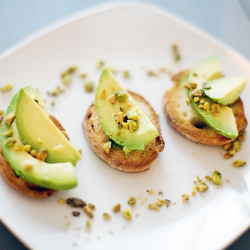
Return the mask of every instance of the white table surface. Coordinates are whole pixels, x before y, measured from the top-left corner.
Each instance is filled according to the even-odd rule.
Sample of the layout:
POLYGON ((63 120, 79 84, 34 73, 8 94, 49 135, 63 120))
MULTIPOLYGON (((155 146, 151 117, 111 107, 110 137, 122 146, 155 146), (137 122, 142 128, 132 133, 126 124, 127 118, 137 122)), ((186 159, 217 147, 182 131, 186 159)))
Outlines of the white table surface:
MULTIPOLYGON (((245 11, 250 13, 250 0, 182 0, 148 0, 143 2, 159 6, 175 14, 211 34, 215 37, 231 46, 250 60, 250 18, 246 15, 245 11)), ((107 1, 93 0, 21 0, 0 0, 0 54, 39 30, 43 29, 57 21, 86 8, 93 7, 98 4, 105 4, 107 1)), ((0 249, 7 249, 16 250, 27 249, 8 230, 0 221, 0 249)), ((249 230, 227 249, 231 250, 238 249, 244 250, 250 248, 250 230, 249 230)), ((109 2, 119 3, 125 1, 108 1, 109 2)), ((0 196, 0 202, 3 202, 0 196)), ((0 181, 4 181, 1 177, 0 181)))

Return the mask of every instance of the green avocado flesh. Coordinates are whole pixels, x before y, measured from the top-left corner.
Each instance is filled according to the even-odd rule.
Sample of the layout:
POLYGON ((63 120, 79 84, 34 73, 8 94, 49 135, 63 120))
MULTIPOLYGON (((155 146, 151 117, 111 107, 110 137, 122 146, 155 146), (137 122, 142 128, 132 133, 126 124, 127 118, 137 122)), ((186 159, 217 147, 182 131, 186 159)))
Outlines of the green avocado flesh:
MULTIPOLYGON (((70 162, 62 163, 50 164, 39 160, 31 156, 30 154, 23 150, 19 151, 14 151, 13 147, 7 147, 6 143, 8 139, 5 135, 5 133, 11 130, 13 134, 12 138, 16 140, 16 144, 21 146, 23 144, 20 138, 18 130, 16 126, 16 120, 10 125, 12 126, 7 126, 5 119, 7 115, 11 113, 15 113, 16 109, 16 103, 19 92, 13 97, 7 110, 1 126, 1 140, 3 153, 5 158, 9 163, 17 175, 28 181, 29 181, 41 187, 58 190, 64 190, 73 188, 77 186, 77 181, 74 168, 70 162), (25 167, 26 164, 32 165, 34 167, 28 171, 25 167)), ((25 90, 35 96, 39 104, 39 98, 33 93, 36 93, 37 89, 28 86, 25 90)), ((43 103, 42 98, 40 103, 43 103)))
POLYGON ((77 162, 81 157, 80 152, 73 148, 73 147, 67 139, 55 125, 44 111, 30 95, 23 89, 21 89, 17 97, 16 104, 16 125, 21 139, 24 144, 31 145, 34 150, 38 151, 41 149, 48 149, 48 157, 46 158, 46 162, 51 163, 70 162, 75 166, 77 162), (56 150, 59 145, 60 150, 56 150))
MULTIPOLYGON (((199 104, 198 102, 194 102, 194 99, 191 94, 192 93, 192 89, 188 91, 191 102, 193 106, 200 116, 208 126, 212 128, 218 133, 225 137, 230 138, 235 138, 238 136, 238 132, 236 123, 235 118, 233 112, 231 108, 226 106, 221 106, 219 112, 217 116, 213 115, 211 111, 208 113, 205 109, 198 108, 199 104)), ((202 84, 214 79, 221 77, 220 66, 219 62, 217 57, 213 56, 204 60, 203 62, 196 66, 196 68, 190 72, 188 79, 188 83, 197 83, 197 88, 202 89, 202 84)), ((212 100, 206 97, 205 96, 204 101, 212 104, 212 100)))
POLYGON ((208 89, 204 90, 205 95, 216 102, 223 105, 228 105, 234 103, 239 97, 246 84, 247 80, 247 78, 242 76, 233 76, 229 77, 224 77, 207 82, 207 85, 211 86, 211 89, 208 89))
POLYGON ((124 147, 124 151, 128 152, 132 150, 144 150, 146 145, 153 140, 159 135, 157 130, 147 116, 146 116, 126 90, 119 84, 112 74, 108 69, 104 69, 100 77, 99 84, 96 90, 95 101, 95 106, 98 112, 99 117, 102 128, 109 137, 116 143, 124 147), (130 114, 134 113, 138 115, 138 129, 131 133, 128 129, 123 128, 119 128, 114 118, 115 113, 121 112, 121 109, 124 114, 130 114), (128 98, 124 101, 121 102, 117 101, 113 104, 109 101, 109 97, 115 94, 118 91, 122 91, 128 95, 128 98), (100 98, 100 96, 105 90, 105 94, 104 98, 100 98))

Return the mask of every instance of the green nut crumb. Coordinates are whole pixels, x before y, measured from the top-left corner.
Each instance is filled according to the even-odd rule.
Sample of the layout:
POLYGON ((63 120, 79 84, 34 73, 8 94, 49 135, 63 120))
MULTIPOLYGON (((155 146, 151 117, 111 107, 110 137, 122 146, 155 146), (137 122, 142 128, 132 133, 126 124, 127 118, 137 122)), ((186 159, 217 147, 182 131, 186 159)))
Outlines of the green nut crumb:
POLYGON ((180 61, 181 57, 179 52, 179 48, 177 44, 172 44, 172 50, 175 62, 176 61, 180 61))
POLYGON ((148 70, 148 76, 154 76, 158 77, 158 73, 154 71, 150 70, 148 70))
POLYGON ((238 140, 234 142, 233 145, 234 148, 236 152, 240 151, 241 147, 241 142, 238 140))
POLYGON ((231 164, 236 167, 241 167, 245 165, 246 165, 246 161, 238 160, 235 161, 231 164))
POLYGON ((89 218, 86 222, 86 227, 87 229, 91 229, 92 225, 92 222, 89 218))
POLYGON ((90 203, 87 205, 89 206, 91 210, 95 210, 96 208, 94 204, 90 203))
POLYGON ((9 130, 4 133, 5 137, 9 137, 13 136, 13 131, 11 130, 9 130))
POLYGON ((199 192, 204 192, 208 190, 209 186, 204 182, 197 182, 195 186, 194 185, 193 190, 197 190, 199 192))
POLYGON ((121 208, 121 205, 119 204, 115 204, 117 205, 113 206, 112 210, 115 212, 119 212, 121 208))
POLYGON ((14 83, 7 83, 6 85, 1 88, 0 87, 0 92, 6 92, 12 89, 14 85, 12 84, 14 83))
POLYGON ((92 81, 91 81, 89 82, 88 82, 84 84, 85 90, 87 92, 92 92, 94 88, 94 85, 92 81))
POLYGON ((109 220, 111 217, 112 216, 108 213, 103 213, 103 216, 104 220, 109 220))
POLYGON ((189 200, 190 196, 191 195, 183 194, 182 197, 182 202, 185 203, 189 200))
POLYGON ((138 121, 139 119, 139 117, 136 111, 132 110, 134 111, 130 111, 127 113, 127 117, 129 120, 138 121))
POLYGON ((102 147, 103 149, 106 153, 110 153, 111 145, 112 145, 111 141, 107 141, 109 142, 104 143, 102 147))
POLYGON ((87 73, 81 73, 80 76, 82 78, 86 78, 87 77, 87 73))
POLYGON ((128 94, 124 91, 116 91, 114 95, 117 101, 119 102, 123 102, 127 100, 128 98, 128 94))
POLYGON ((98 69, 102 68, 104 65, 105 64, 104 61, 101 60, 97 62, 97 67, 96 65, 97 69, 98 69))
POLYGON ((129 205, 135 205, 137 200, 136 197, 132 196, 130 196, 128 202, 129 205))
POLYGON ((69 67, 67 71, 68 74, 72 74, 76 72, 78 68, 78 67, 74 65, 74 66, 69 67))
POLYGON ((67 73, 69 72, 63 72, 61 75, 61 79, 63 84, 68 85, 70 85, 71 81, 71 76, 67 73))
POLYGON ((4 115, 4 111, 2 110, 0 110, 0 116, 4 115))
POLYGON ((15 119, 16 116, 15 113, 11 113, 7 115, 5 119, 5 121, 7 125, 7 126, 11 126, 11 125, 15 119))
POLYGON ((14 138, 10 137, 6 140, 6 146, 9 147, 13 147, 15 145, 16 141, 14 138))
POLYGON ((92 210, 89 206, 84 206, 83 209, 86 214, 91 218, 95 217, 94 216, 94 214, 92 210))
POLYGON ((123 215, 125 219, 130 220, 132 219, 132 215, 131 211, 127 209, 128 210, 124 210, 122 211, 122 215, 123 215))
POLYGON ((129 131, 132 132, 136 131, 138 128, 138 123, 135 121, 131 120, 127 120, 128 128, 129 131))
POLYGON ((213 170, 215 171, 212 173, 212 182, 217 185, 222 185, 221 173, 217 170, 213 170))
POLYGON ((124 70, 123 73, 123 77, 126 78, 130 78, 130 72, 128 70, 124 70))

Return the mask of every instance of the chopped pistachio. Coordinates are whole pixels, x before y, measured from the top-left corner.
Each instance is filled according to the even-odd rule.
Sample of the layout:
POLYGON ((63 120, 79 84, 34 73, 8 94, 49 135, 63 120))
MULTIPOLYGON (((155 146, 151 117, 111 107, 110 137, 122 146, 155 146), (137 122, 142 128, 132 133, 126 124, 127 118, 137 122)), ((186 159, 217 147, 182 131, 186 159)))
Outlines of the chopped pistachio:
POLYGON ((160 210, 159 206, 156 205, 158 204, 149 204, 147 207, 148 209, 153 210, 159 211, 160 210))
POLYGON ((223 145, 224 150, 228 150, 232 145, 231 143, 226 143, 228 144, 223 145))
POLYGON ((99 69, 104 66, 104 61, 101 60, 97 62, 97 67, 96 65, 97 69, 99 69))
POLYGON ((212 114, 215 115, 215 116, 219 114, 220 108, 220 104, 214 103, 211 105, 212 114))
POLYGON ((227 159, 231 158, 231 157, 227 152, 225 155, 224 153, 224 158, 227 159))
POLYGON ((149 190, 147 190, 147 191, 149 195, 153 195, 154 193, 155 192, 151 189, 149 190))
POLYGON ((209 181, 211 181, 212 178, 210 176, 206 175, 205 178, 206 179, 209 181))
POLYGON ((197 83, 193 82, 191 82, 190 85, 191 85, 192 89, 196 89, 197 87, 197 83))
POLYGON ((235 154, 235 148, 232 148, 228 150, 228 154, 231 156, 234 156, 235 154))
POLYGON ((30 155, 34 157, 35 158, 37 158, 37 154, 38 155, 37 151, 33 149, 33 150, 30 151, 30 155))
POLYGON ((115 212, 119 212, 121 208, 121 205, 119 204, 115 204, 117 205, 113 206, 112 210, 115 212))
POLYGON ((55 101, 51 101, 51 105, 54 106, 55 105, 55 101))
POLYGON ((0 116, 4 115, 4 111, 2 110, 0 110, 0 116))
POLYGON ((11 113, 7 115, 5 119, 5 121, 8 127, 9 126, 14 122, 12 121, 14 121, 16 116, 15 113, 11 113))
POLYGON ((131 211, 127 209, 128 210, 124 210, 123 209, 122 214, 124 217, 125 218, 128 220, 131 220, 132 219, 132 215, 131 211))
POLYGON ((91 81, 89 82, 88 82, 84 84, 85 90, 87 92, 92 92, 94 88, 94 85, 92 81, 91 81))
POLYGON ((85 201, 79 198, 73 197, 71 197, 66 200, 67 204, 71 206, 72 207, 83 207, 87 205, 85 201))
POLYGON ((89 206, 91 210, 95 210, 96 208, 94 204, 90 203, 87 205, 89 206))
POLYGON ((69 67, 67 72, 70 74, 72 74, 76 72, 78 68, 77 66, 73 66, 69 67))
POLYGON ((111 142, 109 141, 105 143, 104 143, 102 147, 103 149, 106 153, 110 153, 111 146, 111 142))
POLYGON ((113 95, 111 95, 108 99, 111 104, 115 104, 116 100, 114 93, 113 95))
POLYGON ((25 164, 24 166, 24 170, 27 171, 31 171, 32 170, 34 166, 31 164, 25 164))
POLYGON ((12 89, 13 87, 13 83, 7 83, 6 85, 1 88, 0 87, 0 92, 6 92, 12 89))
POLYGON ((204 98, 200 98, 199 104, 204 104, 205 102, 204 98))
POLYGON ((190 196, 191 195, 185 194, 183 194, 182 197, 182 202, 185 203, 189 200, 190 196))
POLYGON ((211 86, 209 84, 208 86, 206 82, 203 82, 202 84, 202 88, 205 89, 211 89, 211 86))
POLYGON ((160 207, 164 205, 166 205, 168 207, 171 203, 171 201, 167 199, 162 200, 158 198, 158 202, 156 203, 158 207, 160 207))
POLYGON ((13 131, 11 130, 9 130, 4 133, 5 137, 9 137, 13 136, 13 131))
POLYGON ((236 152, 238 152, 241 148, 241 142, 237 140, 238 141, 233 142, 233 146, 236 152))
POLYGON ((189 90, 190 90, 190 86, 189 82, 185 82, 183 85, 183 87, 189 90))
POLYGON ((197 88, 195 89, 191 92, 191 96, 194 97, 202 97, 203 93, 200 89, 197 88))
POLYGON ((139 117, 137 112, 135 111, 129 111, 127 115, 127 117, 129 120, 138 121, 139 117))
POLYGON ((150 70, 148 70, 148 76, 154 76, 158 77, 158 73, 154 71, 150 70))
POLYGON ((189 105, 190 103, 190 98, 188 97, 186 97, 186 104, 189 105))
POLYGON ((119 102, 123 102, 127 100, 128 98, 128 94, 124 91, 116 91, 114 95, 115 95, 116 100, 119 102))
POLYGON ((64 204, 65 202, 66 201, 62 198, 61 198, 58 200, 59 204, 64 204))
POLYGON ((128 123, 122 122, 122 126, 124 129, 128 129, 128 123))
POLYGON ((99 97, 100 99, 104 99, 106 95, 106 89, 103 89, 100 94, 99 97))
POLYGON ((9 147, 13 147, 15 145, 16 141, 14 138, 10 137, 6 140, 6 146, 9 147))
POLYGON ((75 217, 79 217, 80 216, 80 212, 76 211, 72 211, 72 215, 75 217))
POLYGON ((81 73, 80 76, 82 78, 86 78, 87 76, 87 74, 85 73, 81 73))
POLYGON ((18 145, 16 143, 13 147, 13 150, 16 151, 22 151, 23 150, 23 146, 22 145, 18 145))
POLYGON ((88 206, 84 206, 83 209, 86 214, 91 218, 95 217, 94 216, 92 209, 88 206))
POLYGON ((109 220, 111 217, 112 216, 108 213, 103 213, 103 216, 104 220, 109 220))
POLYGON ((136 131, 138 128, 138 123, 132 120, 127 120, 128 128, 129 131, 132 132, 136 131))
POLYGON ((24 145, 23 148, 26 152, 31 152, 31 145, 24 145))
POLYGON ((69 85, 71 82, 71 76, 67 73, 69 72, 64 72, 61 74, 61 78, 62 82, 66 85, 69 85))
POLYGON ((205 102, 204 105, 204 109, 206 110, 210 110, 210 106, 209 102, 205 102))
POLYGON ((198 192, 203 192, 207 191, 209 187, 208 186, 205 182, 200 182, 196 183, 196 184, 193 188, 193 190, 200 191, 198 192))
POLYGON ((130 196, 128 202, 129 205, 135 205, 137 200, 136 197, 132 196, 130 196))
POLYGON ((122 123, 124 120, 124 113, 122 112, 118 112, 114 114, 114 118, 116 122, 118 125, 122 125, 122 123))
POLYGON ((197 102, 201 99, 199 97, 194 97, 194 102, 197 102))
POLYGON ((247 164, 246 163, 246 162, 241 160, 237 160, 233 162, 232 165, 236 167, 241 167, 247 164))
POLYGON ((130 78, 130 74, 128 70, 124 70, 123 73, 123 77, 126 78, 130 78))
POLYGON ((204 107, 204 105, 200 104, 198 106, 199 109, 203 109, 204 107))
POLYGON ((40 149, 40 150, 37 155, 37 159, 43 161, 45 161, 48 155, 48 150, 46 149, 40 149))
POLYGON ((218 170, 214 170, 212 174, 212 182, 217 185, 221 185, 222 183, 221 174, 218 170))
POLYGON ((63 144, 60 144, 56 146, 51 149, 53 152, 58 152, 58 153, 63 151, 65 147, 64 146, 63 144))
POLYGON ((92 222, 89 218, 86 222, 86 227, 87 229, 91 229, 92 225, 92 222))
POLYGON ((179 51, 178 45, 176 44, 172 44, 172 51, 174 56, 174 60, 176 61, 180 61, 181 57, 179 51))
POLYGON ((192 190, 191 193, 194 197, 196 195, 196 191, 194 190, 192 190))

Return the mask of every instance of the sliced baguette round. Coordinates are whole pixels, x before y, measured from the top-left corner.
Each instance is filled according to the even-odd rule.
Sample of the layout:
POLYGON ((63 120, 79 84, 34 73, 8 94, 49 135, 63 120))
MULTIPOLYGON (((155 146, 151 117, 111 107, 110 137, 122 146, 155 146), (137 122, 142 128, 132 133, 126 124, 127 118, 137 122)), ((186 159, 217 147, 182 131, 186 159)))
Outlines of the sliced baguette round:
MULTIPOLYGON (((20 192, 31 197, 36 198, 47 198, 52 195, 58 191, 41 187, 23 179, 22 177, 16 175, 13 169, 9 163, 8 163, 4 157, 2 150, 1 143, 0 144, 0 172, 8 184, 20 192)), ((58 120, 54 117, 50 115, 50 118, 53 122, 61 131, 65 131, 65 130, 58 120)), ((1 118, 0 120, 0 125, 1 123, 1 118)))
MULTIPOLYGON (((164 96, 164 110, 167 118, 172 127, 177 130, 180 134, 193 141, 198 143, 217 146, 221 146, 230 142, 236 139, 227 138, 219 134, 214 130, 208 127, 202 120, 192 106, 192 104, 186 105, 186 100, 187 94, 181 89, 182 87, 179 83, 180 79, 186 75, 191 71, 187 70, 179 73, 173 76, 172 79, 174 83, 174 87, 169 91, 166 92, 164 96)), ((232 108, 235 118, 239 135, 244 131, 247 125, 247 120, 245 116, 243 103, 240 97, 236 102, 229 106, 232 108)))
POLYGON ((161 134, 161 130, 157 114, 155 112, 149 103, 141 96, 133 92, 129 91, 130 94, 134 99, 138 105, 148 117, 155 126, 159 132, 159 136, 148 144, 144 150, 132 150, 129 154, 125 154, 121 148, 116 149, 111 147, 110 153, 106 153, 103 149, 103 144, 107 142, 109 138, 105 133, 102 128, 100 123, 98 113, 93 103, 89 108, 86 114, 85 118, 83 122, 83 127, 87 138, 91 147, 96 154, 104 161, 114 168, 126 172, 142 172, 148 170, 153 162, 157 157, 159 152, 161 152, 164 148, 164 141, 161 134))

